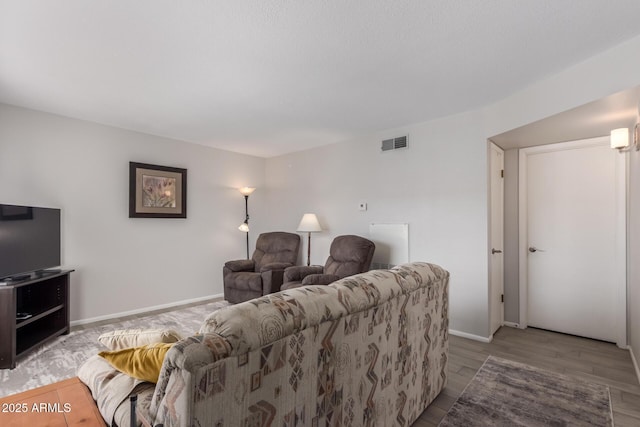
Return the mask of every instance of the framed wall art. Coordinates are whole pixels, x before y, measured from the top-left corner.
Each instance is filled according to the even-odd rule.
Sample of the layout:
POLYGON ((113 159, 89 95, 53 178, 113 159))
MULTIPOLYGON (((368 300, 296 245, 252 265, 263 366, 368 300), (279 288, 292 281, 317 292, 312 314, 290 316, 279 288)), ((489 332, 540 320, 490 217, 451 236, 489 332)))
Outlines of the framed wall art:
POLYGON ((6 205, 0 205, 0 220, 33 220, 33 208, 28 206, 6 205))
POLYGON ((187 170, 185 169, 134 162, 130 162, 129 199, 129 218, 186 218, 187 210, 187 170))

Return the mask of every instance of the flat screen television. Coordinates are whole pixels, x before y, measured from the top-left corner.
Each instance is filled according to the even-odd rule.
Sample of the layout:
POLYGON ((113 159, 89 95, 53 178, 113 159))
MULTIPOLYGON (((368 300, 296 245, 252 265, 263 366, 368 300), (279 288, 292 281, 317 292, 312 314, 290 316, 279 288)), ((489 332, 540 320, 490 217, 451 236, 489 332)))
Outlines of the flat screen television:
POLYGON ((40 270, 60 266, 61 262, 61 242, 60 209, 0 204, 0 279, 7 278, 18 278, 40 270))

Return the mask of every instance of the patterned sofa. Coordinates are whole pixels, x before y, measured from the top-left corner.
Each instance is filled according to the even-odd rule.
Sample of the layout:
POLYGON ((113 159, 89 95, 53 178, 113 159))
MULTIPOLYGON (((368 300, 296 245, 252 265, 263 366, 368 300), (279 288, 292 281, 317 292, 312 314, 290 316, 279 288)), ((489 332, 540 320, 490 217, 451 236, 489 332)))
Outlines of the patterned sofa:
POLYGON ((446 386, 448 359, 448 272, 436 265, 418 262, 395 267, 391 270, 376 270, 343 279, 326 286, 306 286, 265 296, 215 311, 204 322, 198 334, 179 341, 167 352, 156 388, 148 387, 137 411, 139 419, 150 425, 179 426, 323 426, 327 425, 370 426, 410 425, 446 386))

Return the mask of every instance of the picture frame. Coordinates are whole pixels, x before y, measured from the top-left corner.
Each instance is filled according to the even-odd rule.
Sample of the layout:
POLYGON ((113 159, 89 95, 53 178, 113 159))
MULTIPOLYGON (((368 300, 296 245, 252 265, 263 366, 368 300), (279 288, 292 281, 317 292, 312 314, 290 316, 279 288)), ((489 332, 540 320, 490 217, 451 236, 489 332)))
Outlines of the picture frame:
POLYGON ((187 218, 187 169, 134 162, 129 162, 129 218, 187 218))
POLYGON ((0 205, 0 220, 6 221, 15 220, 33 220, 33 207, 10 205, 0 205))

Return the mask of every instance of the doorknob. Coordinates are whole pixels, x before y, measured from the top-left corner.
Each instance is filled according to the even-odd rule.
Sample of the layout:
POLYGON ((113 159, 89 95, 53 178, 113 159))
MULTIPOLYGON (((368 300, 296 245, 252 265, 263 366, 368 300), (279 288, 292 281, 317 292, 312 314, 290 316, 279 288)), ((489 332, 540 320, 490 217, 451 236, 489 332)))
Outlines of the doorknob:
POLYGON ((491 253, 494 254, 499 253, 503 253, 501 252, 503 251, 492 248, 491 253))
POLYGON ((532 246, 528 248, 529 252, 533 253, 538 251, 541 252, 545 252, 545 250, 539 249, 532 246))

